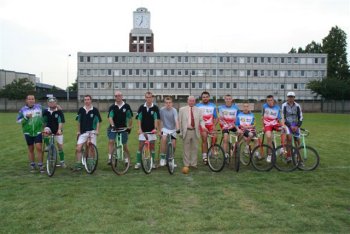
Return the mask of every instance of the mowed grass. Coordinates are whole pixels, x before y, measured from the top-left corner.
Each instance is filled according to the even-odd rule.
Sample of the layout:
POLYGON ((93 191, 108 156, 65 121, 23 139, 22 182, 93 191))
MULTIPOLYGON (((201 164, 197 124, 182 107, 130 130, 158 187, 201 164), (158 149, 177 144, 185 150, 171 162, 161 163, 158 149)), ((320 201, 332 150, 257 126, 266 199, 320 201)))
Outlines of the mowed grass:
MULTIPOLYGON (((145 175, 142 170, 135 171, 132 167, 125 176, 116 176, 106 164, 107 154, 107 138, 105 133, 107 125, 106 113, 102 113, 103 123, 98 141, 100 160, 97 170, 93 175, 83 173, 73 173, 68 169, 58 168, 53 178, 41 174, 29 172, 26 146, 19 126, 15 122, 16 113, 0 113, 1 130, 0 139, 0 233, 190 233, 350 233, 350 115, 326 114, 306 114, 303 126, 312 132, 307 143, 317 149, 321 158, 320 166, 313 172, 295 171, 291 173, 278 172, 276 168, 266 173, 257 172, 250 167, 243 167, 239 173, 225 168, 221 173, 214 173, 201 164, 197 170, 193 170, 187 175, 181 174, 182 158, 182 143, 179 139, 176 154, 178 167, 174 175, 170 175, 165 168, 156 169, 149 175, 145 175)), ((69 166, 75 162, 74 150, 76 137, 76 125, 73 113, 66 113, 67 122, 64 130, 66 161, 69 166)), ((134 165, 137 145, 136 127, 130 135, 129 146, 132 153, 132 161, 134 165)), ((260 114, 255 115, 260 120, 260 114)))

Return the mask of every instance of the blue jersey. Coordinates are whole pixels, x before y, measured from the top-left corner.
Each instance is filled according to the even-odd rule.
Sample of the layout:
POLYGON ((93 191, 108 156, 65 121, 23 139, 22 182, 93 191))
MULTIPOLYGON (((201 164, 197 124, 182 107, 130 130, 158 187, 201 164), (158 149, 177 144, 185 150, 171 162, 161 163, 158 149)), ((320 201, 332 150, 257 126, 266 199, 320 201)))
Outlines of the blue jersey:
POLYGON ((271 107, 266 103, 263 105, 262 112, 264 126, 274 126, 279 124, 279 120, 281 119, 280 107, 277 105, 273 105, 275 106, 271 107))
POLYGON ((237 115, 239 112, 239 108, 234 104, 229 107, 225 105, 222 105, 218 107, 219 119, 220 127, 223 129, 231 129, 235 126, 237 115))
POLYGON ((246 113, 240 112, 237 117, 236 125, 241 128, 246 128, 250 129, 256 127, 254 126, 255 122, 255 119, 254 114, 250 112, 245 114, 246 113))

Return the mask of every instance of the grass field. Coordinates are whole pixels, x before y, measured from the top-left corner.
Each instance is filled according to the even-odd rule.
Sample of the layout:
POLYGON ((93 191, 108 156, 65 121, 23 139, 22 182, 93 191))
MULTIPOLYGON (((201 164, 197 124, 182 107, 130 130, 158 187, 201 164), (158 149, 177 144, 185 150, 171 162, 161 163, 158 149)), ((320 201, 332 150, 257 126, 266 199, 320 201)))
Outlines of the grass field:
MULTIPOLYGON (((350 233, 350 115, 324 114, 306 114, 303 126, 312 132, 307 142, 317 149, 321 157, 320 166, 313 172, 295 171, 291 173, 285 173, 275 170, 265 173, 257 172, 250 167, 243 167, 241 171, 236 173, 226 168, 221 173, 214 173, 201 164, 197 170, 191 170, 188 175, 181 174, 180 169, 182 165, 182 145, 179 139, 176 155, 178 167, 174 175, 170 176, 165 168, 158 169, 146 176, 142 170, 137 171, 131 168, 125 176, 116 176, 106 164, 107 154, 107 142, 105 134, 107 124, 105 112, 101 134, 98 139, 98 147, 100 155, 100 163, 94 175, 84 173, 73 173, 68 169, 58 169, 52 179, 42 174, 29 172, 26 146, 19 126, 15 122, 16 113, 0 113, 1 132, 0 137, 0 233, 160 233, 350 233)), ((64 130, 66 161, 70 166, 74 161, 74 152, 76 127, 73 113, 66 113, 67 124, 64 130)), ((129 142, 134 165, 136 146, 136 130, 133 129, 129 142)))

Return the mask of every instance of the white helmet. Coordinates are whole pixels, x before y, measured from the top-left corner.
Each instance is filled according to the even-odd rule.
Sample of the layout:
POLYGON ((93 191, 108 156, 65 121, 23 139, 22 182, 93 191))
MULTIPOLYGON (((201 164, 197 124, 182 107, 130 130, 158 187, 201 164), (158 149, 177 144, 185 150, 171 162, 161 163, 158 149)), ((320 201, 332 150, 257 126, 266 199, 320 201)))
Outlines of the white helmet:
POLYGON ((45 133, 47 134, 51 134, 51 129, 49 127, 45 127, 44 130, 45 133))
POLYGON ((288 97, 292 96, 295 97, 295 93, 293 92, 288 92, 287 94, 287 98, 288 97))

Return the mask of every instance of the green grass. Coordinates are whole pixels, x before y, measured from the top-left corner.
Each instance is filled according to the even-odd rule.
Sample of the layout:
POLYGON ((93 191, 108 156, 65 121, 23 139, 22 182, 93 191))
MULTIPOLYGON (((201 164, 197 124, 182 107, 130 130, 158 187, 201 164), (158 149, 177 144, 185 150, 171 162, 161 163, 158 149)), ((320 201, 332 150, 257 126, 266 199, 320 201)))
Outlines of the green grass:
MULTIPOLYGON (((155 170, 149 175, 145 175, 142 170, 136 171, 132 169, 124 176, 116 176, 106 164, 107 152, 107 140, 105 133, 107 123, 105 112, 101 134, 98 139, 98 147, 100 155, 100 163, 94 175, 88 175, 84 172, 76 173, 58 168, 52 179, 44 175, 29 173, 26 145, 19 126, 15 122, 16 113, 0 113, 1 128, 0 145, 1 149, 0 180, 0 233, 87 233, 255 233, 350 233, 350 161, 349 157, 350 141, 350 115, 318 114, 306 114, 303 126, 312 132, 307 142, 317 149, 321 157, 320 165, 315 171, 309 172, 295 171, 291 173, 285 173, 274 170, 262 174, 249 167, 243 167, 239 174, 227 169, 219 173, 213 173, 206 167, 200 165, 199 169, 190 171, 189 175, 183 175, 180 171, 182 164, 182 145, 179 139, 176 155, 178 166, 174 175, 170 175, 165 168, 155 170)), ((76 129, 73 113, 66 114, 65 143, 66 162, 70 165, 74 162, 75 135, 76 129)), ((129 143, 134 164, 137 144, 136 137, 136 129, 133 129, 129 143)))

